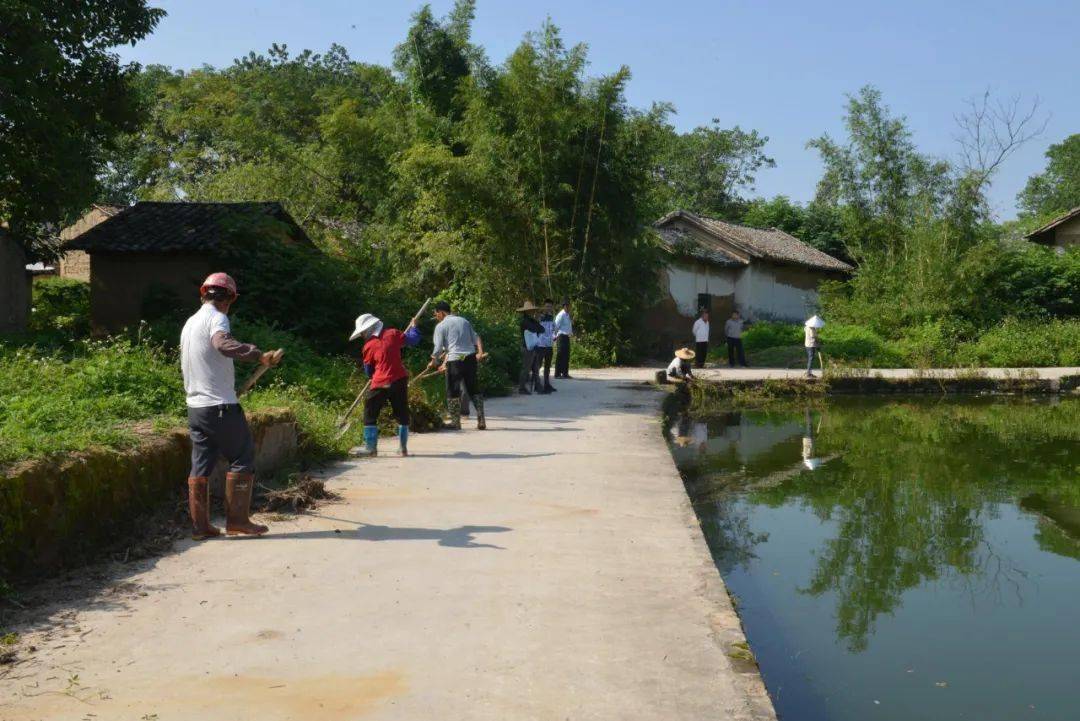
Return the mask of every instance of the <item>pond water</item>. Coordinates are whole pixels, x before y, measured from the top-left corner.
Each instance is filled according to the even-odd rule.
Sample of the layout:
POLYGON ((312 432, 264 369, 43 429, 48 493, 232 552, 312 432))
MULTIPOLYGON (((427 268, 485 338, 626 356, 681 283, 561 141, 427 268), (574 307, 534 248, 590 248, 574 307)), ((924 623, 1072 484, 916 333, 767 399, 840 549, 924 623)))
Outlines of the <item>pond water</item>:
POLYGON ((681 468, 716 564, 736 602, 751 646, 780 718, 795 721, 1080 719, 1080 399, 1008 400, 940 398, 899 399, 845 398, 798 407, 712 412, 707 419, 682 418, 670 427, 672 453, 681 468))

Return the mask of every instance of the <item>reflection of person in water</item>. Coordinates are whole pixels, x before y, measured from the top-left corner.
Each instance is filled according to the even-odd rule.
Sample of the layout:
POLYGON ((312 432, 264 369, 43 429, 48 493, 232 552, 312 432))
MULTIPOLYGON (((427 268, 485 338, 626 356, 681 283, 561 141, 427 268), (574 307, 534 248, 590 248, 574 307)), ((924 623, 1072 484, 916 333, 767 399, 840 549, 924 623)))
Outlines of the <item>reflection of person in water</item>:
POLYGON ((708 428, 706 423, 702 422, 694 422, 691 434, 695 445, 699 454, 703 455, 707 453, 708 435, 708 428))
POLYGON ((825 459, 815 457, 815 434, 812 422, 811 408, 807 407, 805 411, 805 424, 804 433, 802 441, 802 453, 803 465, 809 470, 814 470, 821 466, 825 459))
POLYGON ((680 447, 685 447, 693 443, 693 439, 690 435, 691 423, 691 418, 687 415, 682 415, 679 420, 677 425, 672 428, 673 442, 680 447))

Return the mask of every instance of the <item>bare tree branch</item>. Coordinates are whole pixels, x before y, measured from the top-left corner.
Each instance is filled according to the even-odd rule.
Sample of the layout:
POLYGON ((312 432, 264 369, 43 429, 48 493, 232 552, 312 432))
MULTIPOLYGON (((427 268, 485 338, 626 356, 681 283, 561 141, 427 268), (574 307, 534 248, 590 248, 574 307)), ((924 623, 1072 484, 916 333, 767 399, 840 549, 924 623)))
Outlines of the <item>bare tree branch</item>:
POLYGON ((1020 95, 1015 95, 1007 100, 995 99, 988 88, 980 98, 970 98, 965 103, 967 110, 954 117, 961 133, 955 137, 960 146, 965 169, 975 180, 977 189, 981 189, 1008 157, 1029 141, 1039 136, 1045 131, 1051 116, 1040 112, 1041 102, 1037 95, 1029 105, 1023 103, 1020 95))

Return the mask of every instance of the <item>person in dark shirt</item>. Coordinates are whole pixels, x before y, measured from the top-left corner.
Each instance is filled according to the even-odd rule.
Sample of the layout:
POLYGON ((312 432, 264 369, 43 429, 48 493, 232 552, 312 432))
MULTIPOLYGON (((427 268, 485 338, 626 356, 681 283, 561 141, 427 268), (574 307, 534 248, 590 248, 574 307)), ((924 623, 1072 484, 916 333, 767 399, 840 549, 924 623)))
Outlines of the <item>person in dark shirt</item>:
POLYGON ((519 383, 519 392, 526 395, 542 391, 539 379, 538 367, 539 355, 537 351, 544 328, 535 317, 535 313, 540 309, 530 301, 525 301, 522 307, 518 308, 517 312, 521 313, 520 330, 522 342, 522 368, 519 383))

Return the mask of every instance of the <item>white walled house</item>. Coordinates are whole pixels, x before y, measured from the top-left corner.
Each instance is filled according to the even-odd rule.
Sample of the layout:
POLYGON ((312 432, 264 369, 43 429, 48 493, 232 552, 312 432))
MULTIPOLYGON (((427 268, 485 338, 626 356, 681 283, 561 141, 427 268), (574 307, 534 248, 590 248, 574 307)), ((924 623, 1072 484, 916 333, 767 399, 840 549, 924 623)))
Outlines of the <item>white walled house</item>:
POLYGON ((1064 253, 1067 248, 1080 245, 1080 206, 1059 216, 1043 226, 1033 231, 1026 236, 1028 240, 1054 248, 1058 253, 1064 253))
POLYGON ((646 326, 657 340, 655 351, 665 355, 675 346, 689 342, 691 325, 700 308, 708 308, 712 316, 712 343, 722 342, 723 323, 735 308, 747 319, 801 322, 814 313, 818 306, 818 286, 824 280, 840 280, 853 270, 851 266, 778 229, 759 229, 701 216, 682 210, 670 213, 654 225, 669 258, 660 276, 660 302, 646 314, 646 326))

